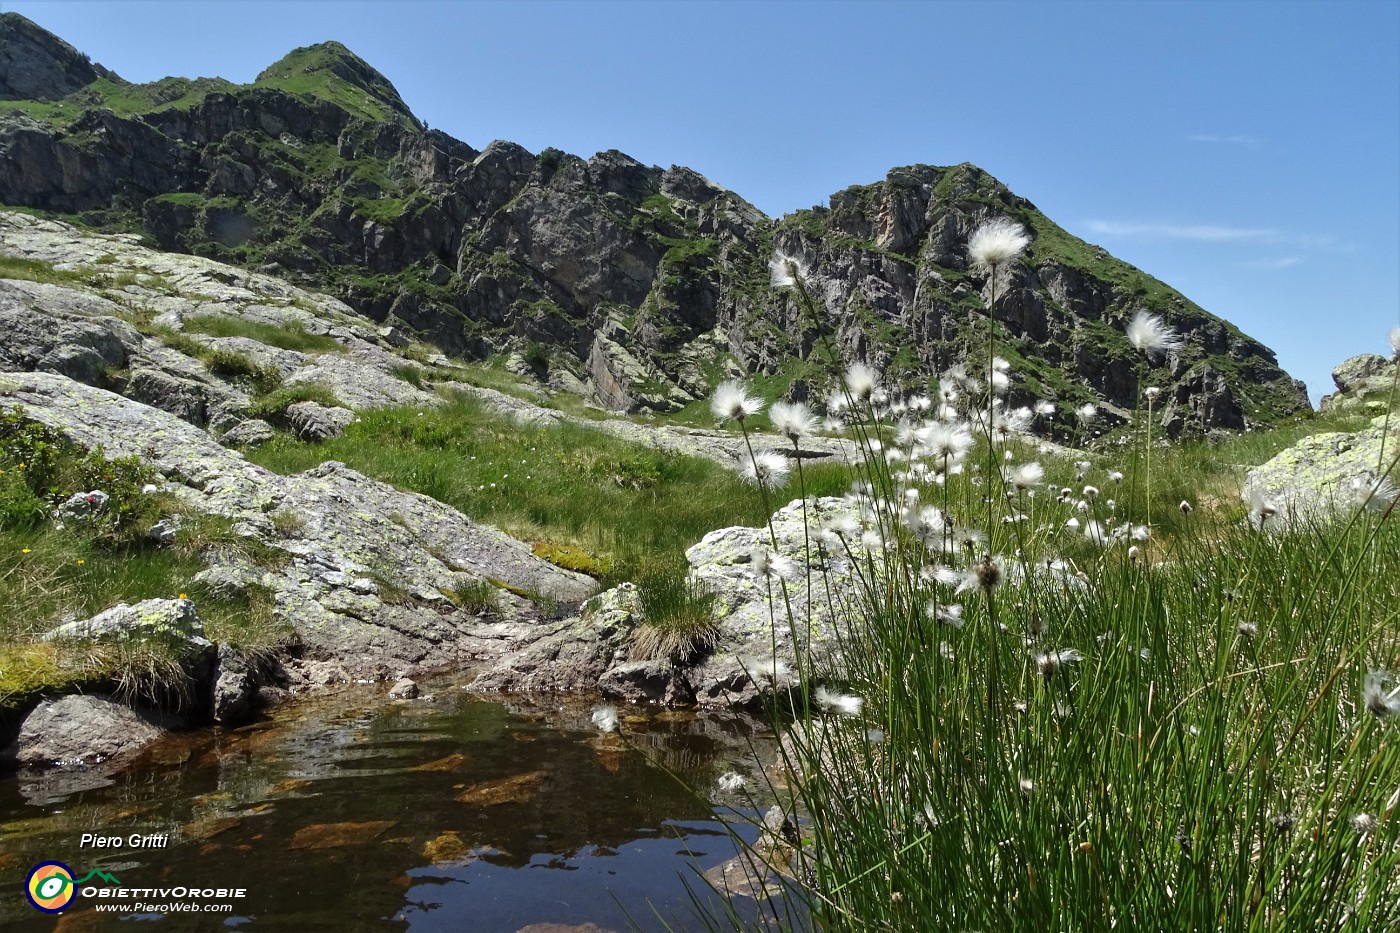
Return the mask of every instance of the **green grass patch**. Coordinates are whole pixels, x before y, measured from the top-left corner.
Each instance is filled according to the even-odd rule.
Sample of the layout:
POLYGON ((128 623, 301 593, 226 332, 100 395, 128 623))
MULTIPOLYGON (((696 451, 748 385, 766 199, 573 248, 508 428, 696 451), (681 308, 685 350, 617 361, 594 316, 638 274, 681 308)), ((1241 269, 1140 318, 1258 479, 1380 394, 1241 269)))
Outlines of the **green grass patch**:
POLYGON ((107 645, 57 645, 37 640, 67 619, 90 617, 120 602, 132 603, 151 598, 192 597, 211 639, 254 648, 269 645, 286 635, 273 621, 273 599, 255 588, 235 597, 207 591, 193 579, 204 567, 203 554, 211 548, 238 553, 256 563, 272 566, 284 556, 232 533, 229 520, 187 513, 176 497, 142 490, 158 476, 132 459, 111 460, 78 447, 50 429, 28 421, 17 411, 0 411, 0 709, 17 708, 37 696, 84 684, 144 696, 179 695, 184 675, 169 645, 158 643, 107 645), (99 490, 110 496, 104 509, 89 516, 56 522, 50 512, 73 493, 99 490), (146 530, 157 520, 174 516, 182 522, 174 546, 158 547, 146 539, 146 530))
MULTIPOLYGON (((331 458, 379 480, 432 497, 522 539, 576 546, 608 569, 601 574, 605 584, 630 579, 637 565, 659 555, 677 556, 714 528, 764 521, 762 497, 722 466, 705 460, 634 446, 581 426, 525 427, 503 421, 470 398, 458 397, 436 410, 384 409, 363 412, 344 437, 313 445, 284 436, 248 455, 250 460, 281 473, 300 472, 331 458)), ((825 494, 839 494, 848 482, 843 469, 808 468, 809 480, 825 494)))
POLYGON ((335 394, 332 388, 321 383, 306 382, 285 385, 252 402, 248 410, 249 417, 275 421, 284 415, 288 407, 299 402, 312 401, 327 407, 348 407, 335 394))
POLYGON ((277 348, 312 354, 332 352, 336 353, 345 352, 345 347, 329 335, 308 333, 300 321, 291 321, 275 325, 222 315, 202 315, 186 318, 183 323, 185 331, 223 338, 243 337, 277 348))
POLYGON ((598 578, 606 576, 612 567, 609 561, 597 558, 578 546, 565 544, 557 544, 545 541, 537 541, 532 544, 532 552, 537 556, 559 567, 598 578))

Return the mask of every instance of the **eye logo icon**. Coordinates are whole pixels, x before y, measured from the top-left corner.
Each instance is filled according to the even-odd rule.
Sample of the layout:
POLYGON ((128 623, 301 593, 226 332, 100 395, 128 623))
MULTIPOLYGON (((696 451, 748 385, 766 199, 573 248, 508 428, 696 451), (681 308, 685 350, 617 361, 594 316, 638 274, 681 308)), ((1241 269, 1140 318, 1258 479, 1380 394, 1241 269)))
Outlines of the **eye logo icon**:
POLYGON ((68 907, 74 898, 76 887, 72 870, 66 864, 56 861, 47 861, 34 866, 29 873, 26 884, 26 895, 31 904, 38 910, 48 913, 59 913, 68 907))
POLYGON ((26 896, 33 907, 42 912, 56 914, 61 912, 71 905, 78 886, 96 878, 105 883, 119 884, 118 880, 104 872, 95 869, 82 878, 75 880, 73 870, 63 862, 47 861, 35 865, 30 871, 26 881, 26 896))

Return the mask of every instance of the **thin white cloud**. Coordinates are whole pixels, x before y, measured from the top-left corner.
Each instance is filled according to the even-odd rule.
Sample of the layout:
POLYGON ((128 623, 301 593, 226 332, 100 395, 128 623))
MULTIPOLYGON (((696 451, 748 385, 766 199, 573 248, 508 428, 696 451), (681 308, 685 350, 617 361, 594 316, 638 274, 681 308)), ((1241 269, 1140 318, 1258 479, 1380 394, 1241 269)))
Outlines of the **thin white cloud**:
POLYGON ((1087 222, 1088 229, 1095 234, 1115 236, 1130 236, 1194 240, 1212 242, 1250 241, 1275 242, 1283 238, 1278 231, 1266 228, 1247 228, 1208 224, 1183 225, 1156 223, 1130 223, 1095 219, 1087 222))
POLYGON ((1294 256, 1272 258, 1263 258, 1243 263, 1245 267, 1263 269, 1283 269, 1296 265, 1302 261, 1300 257, 1294 256))
POLYGON ((1215 224, 1187 224, 1130 222, 1099 219, 1091 219, 1084 222, 1089 234, 1111 237, 1131 237, 1153 239, 1172 239, 1211 243, 1248 243, 1271 244, 1285 248, 1337 252, 1349 252, 1353 247, 1330 236, 1307 236, 1271 228, 1243 227, 1215 224))
POLYGON ((1187 139, 1196 142, 1256 146, 1261 142, 1258 138, 1244 134, 1193 134, 1187 139))

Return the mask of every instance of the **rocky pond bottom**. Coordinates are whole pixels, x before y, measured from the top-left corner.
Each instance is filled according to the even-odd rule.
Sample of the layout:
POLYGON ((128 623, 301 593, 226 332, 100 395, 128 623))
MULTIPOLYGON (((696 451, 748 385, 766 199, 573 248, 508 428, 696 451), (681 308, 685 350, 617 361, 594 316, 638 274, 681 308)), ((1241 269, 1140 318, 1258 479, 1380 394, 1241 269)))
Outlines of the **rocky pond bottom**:
MULTIPOLYGON (((141 929, 226 930, 598 931, 665 928, 658 915, 679 929, 698 926, 692 893, 714 904, 718 900, 697 874, 736 855, 728 824, 752 841, 750 802, 715 790, 718 777, 773 749, 771 734, 750 719, 648 710, 622 710, 621 733, 602 734, 590 725, 587 705, 481 698, 450 682, 424 684, 426 697, 410 701, 385 701, 383 688, 362 688, 293 703, 267 722, 238 730, 175 735, 154 746, 139 764, 116 775, 52 772, 0 782, 0 876, 9 892, 0 899, 0 928, 53 931, 56 919, 33 908, 21 892, 32 867, 49 860, 65 863, 79 882, 73 903, 57 920, 57 929, 72 931, 141 929), (244 896, 174 897, 171 888, 244 889, 244 896), (234 906, 229 912, 174 912, 173 904, 234 906), (123 901, 101 892, 117 887, 155 890, 123 901), (122 914, 99 911, 104 902, 138 905, 122 914), (710 797, 699 800, 676 777, 710 797), (110 837, 116 846, 99 846, 93 837, 110 837)), ((755 911, 750 900, 735 903, 743 911, 755 911)))

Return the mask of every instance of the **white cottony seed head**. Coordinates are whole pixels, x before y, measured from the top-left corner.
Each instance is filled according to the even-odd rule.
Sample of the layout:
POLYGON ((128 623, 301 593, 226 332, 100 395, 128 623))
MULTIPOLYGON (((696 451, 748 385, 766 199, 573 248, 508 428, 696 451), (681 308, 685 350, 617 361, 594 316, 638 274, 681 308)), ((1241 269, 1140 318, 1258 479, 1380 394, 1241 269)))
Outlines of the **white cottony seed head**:
POLYGON ((847 716, 855 716, 859 715, 863 706, 863 699, 857 696, 832 692, 822 685, 814 692, 814 699, 819 708, 827 712, 833 712, 847 716))
POLYGON ((610 704, 605 704, 597 707, 592 711, 591 720, 601 732, 612 732, 618 728, 619 720, 616 707, 610 704))
POLYGON ((1183 342, 1176 332, 1156 315, 1140 310, 1127 327, 1127 336, 1132 345, 1150 358, 1154 359, 1166 353, 1179 351, 1183 346, 1183 342))
POLYGON ((792 466, 786 456, 775 451, 767 450, 758 450, 743 459, 740 470, 740 478, 751 485, 771 489, 777 489, 784 485, 792 466))
POLYGON ((849 367, 844 376, 844 380, 851 395, 858 401, 869 400, 878 384, 878 377, 874 369, 862 362, 856 362, 849 367))
POLYGON ((769 266, 771 283, 773 288, 781 288, 805 285, 809 275, 806 265, 798 258, 778 251, 770 260, 769 266))
POLYGON ((718 386, 711 400, 711 409, 715 417, 721 421, 736 420, 741 422, 760 411, 762 407, 762 401, 748 394, 742 383, 735 380, 728 380, 718 386))
POLYGON ((816 433, 818 422, 816 417, 804 403, 798 402, 794 403, 780 402, 774 404, 769 411, 769 417, 775 431, 786 436, 795 442, 799 439, 816 433))
POLYGON ((1400 684, 1396 684, 1396 676, 1386 671, 1371 671, 1366 675, 1363 686, 1363 704, 1366 710, 1382 720, 1400 714, 1400 684))
POLYGON ((980 271, 988 271, 1004 264, 1019 256, 1030 243, 1030 238, 1021 224, 1004 218, 999 218, 981 226, 970 238, 968 246, 969 257, 974 268, 980 271))
POLYGON ((1034 655, 1034 661, 1043 677, 1049 679, 1060 671, 1063 666, 1084 660, 1084 656, 1076 649, 1070 648, 1034 655))

